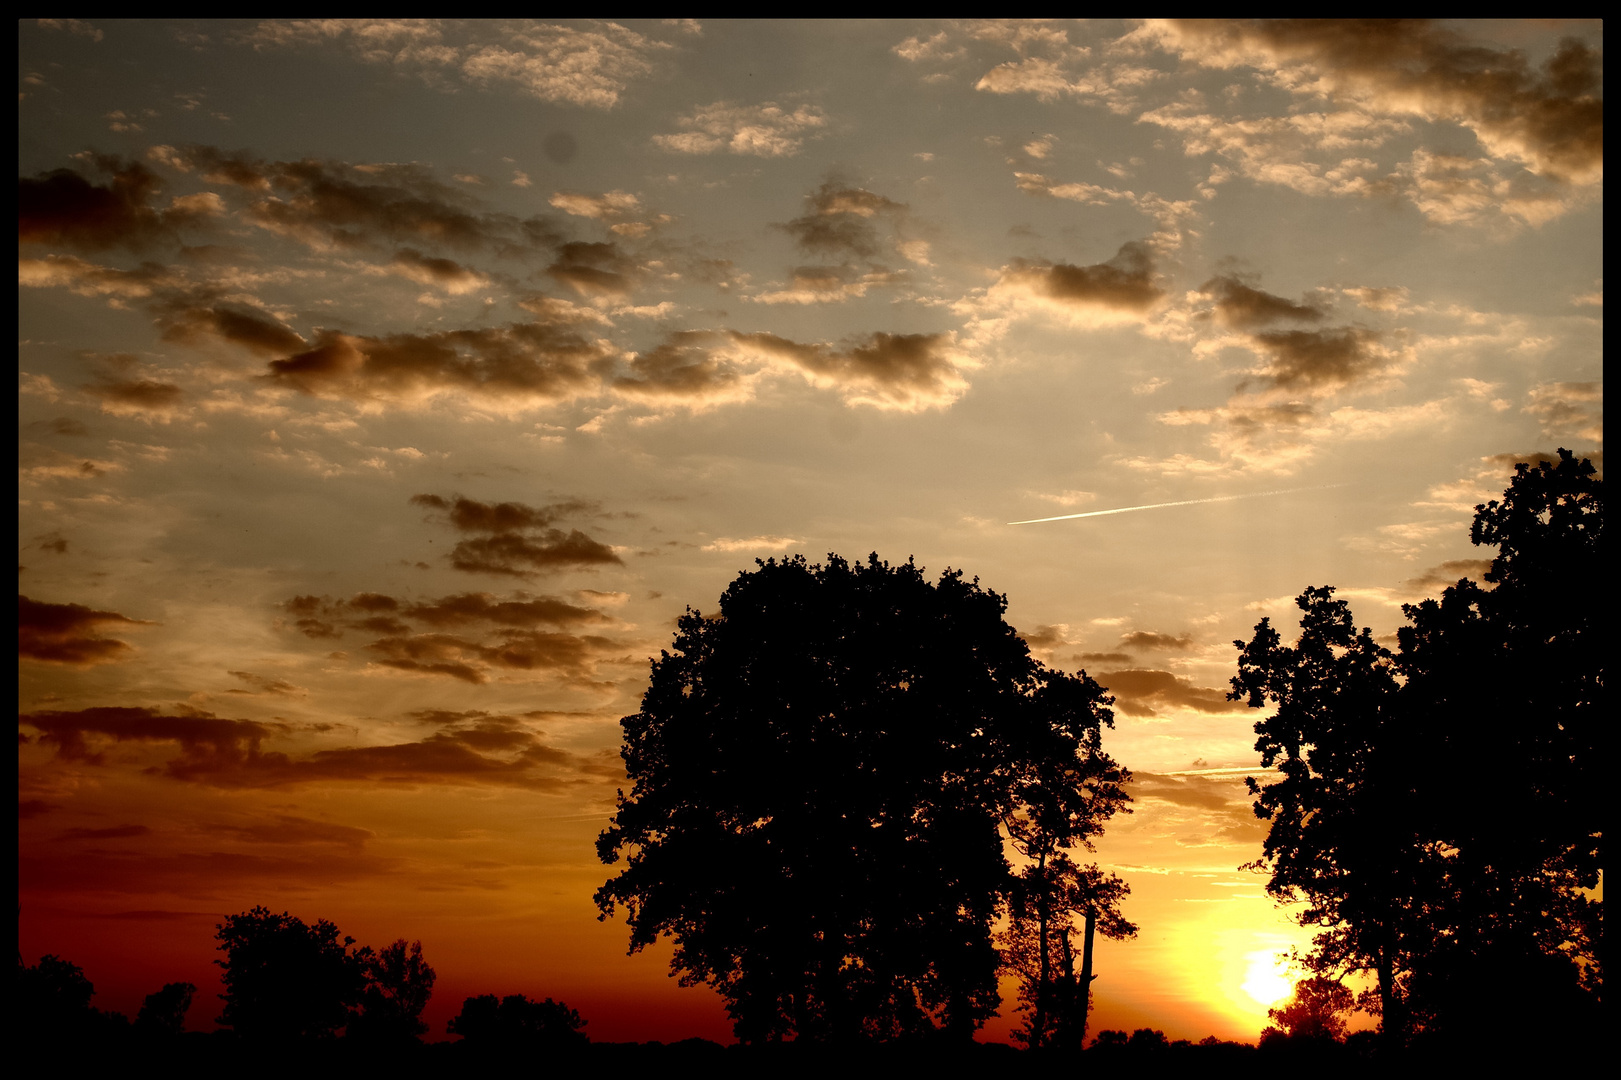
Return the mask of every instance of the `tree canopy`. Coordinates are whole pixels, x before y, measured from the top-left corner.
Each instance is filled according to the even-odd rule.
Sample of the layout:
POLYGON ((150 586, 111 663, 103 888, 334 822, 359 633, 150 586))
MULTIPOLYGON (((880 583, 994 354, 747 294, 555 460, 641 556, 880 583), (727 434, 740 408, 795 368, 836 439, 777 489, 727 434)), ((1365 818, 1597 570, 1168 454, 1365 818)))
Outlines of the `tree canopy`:
POLYGON ((1481 585, 1462 579, 1434 599, 1406 606, 1394 654, 1354 627, 1349 607, 1326 587, 1301 593, 1301 635, 1291 648, 1264 619, 1241 649, 1232 697, 1277 710, 1256 725, 1263 765, 1279 770, 1272 783, 1250 782, 1257 815, 1272 821, 1261 859, 1275 896, 1306 901, 1300 920, 1320 928, 1310 960, 1319 973, 1377 972, 1378 996, 1362 1004, 1380 1013, 1391 1042, 1413 1035, 1455 1041, 1497 1037, 1509 987, 1517 1020, 1534 1025, 1592 1015, 1602 991, 1602 902, 1596 895, 1603 863, 1601 790, 1596 777, 1604 693, 1604 649, 1598 625, 1604 486, 1591 464, 1561 449, 1556 460, 1520 464, 1502 498, 1477 506, 1470 540, 1499 549, 1481 585))
POLYGON ((1016 884, 1003 847, 1008 822, 1038 818, 1059 847, 1085 843, 1124 802, 1125 773, 1100 750, 1101 729, 1112 724, 1111 700, 1093 680, 1041 666, 1005 619, 1006 599, 949 570, 931 584, 914 564, 849 563, 831 554, 824 566, 798 558, 762 562, 730 583, 713 616, 687 610, 670 649, 660 653, 638 713, 624 718, 623 758, 634 787, 597 843, 603 862, 628 861, 596 894, 603 917, 626 907, 633 953, 667 934, 676 940, 673 968, 687 985, 709 982, 724 998, 741 1040, 892 1038, 945 1030, 965 1037, 996 1010, 998 957, 990 929, 1016 884))

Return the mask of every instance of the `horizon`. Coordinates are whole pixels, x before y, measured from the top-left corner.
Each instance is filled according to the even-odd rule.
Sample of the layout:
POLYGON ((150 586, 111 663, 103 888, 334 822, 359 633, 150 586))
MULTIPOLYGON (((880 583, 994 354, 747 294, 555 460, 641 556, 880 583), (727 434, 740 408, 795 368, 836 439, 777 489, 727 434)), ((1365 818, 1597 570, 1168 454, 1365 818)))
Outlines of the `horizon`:
MULTIPOLYGON (((84 967, 102 1008, 133 1013, 164 982, 196 983, 190 1029, 214 1027, 214 924, 256 905, 332 922, 363 945, 417 939, 440 978, 426 1015, 437 1039, 465 997, 491 993, 567 1001, 597 1041, 733 1040, 719 996, 670 978, 668 940, 630 957, 624 917, 599 922, 591 894, 612 874, 593 848, 625 783, 619 738, 684 610, 706 611, 759 558, 914 560, 931 582, 951 568, 1007 598, 1006 618, 1042 664, 1093 676, 1117 699, 1103 749, 1134 774, 1132 814, 1113 818, 1087 858, 1127 880, 1135 940, 1099 940, 1090 1027, 1253 1042, 1297 972, 1282 959, 1311 940, 1252 871, 1266 827, 1251 811, 1257 711, 1226 697, 1242 641, 1263 617, 1292 638, 1302 590, 1328 585, 1388 644, 1409 604, 1484 572, 1493 551, 1469 544, 1473 508, 1561 446, 1603 468, 1602 22, 833 22, 41 21, 19 26, 19 589, 20 599, 19 950, 84 967)), ((1009 976, 981 1040, 1006 1041, 1019 1020, 1009 976)))

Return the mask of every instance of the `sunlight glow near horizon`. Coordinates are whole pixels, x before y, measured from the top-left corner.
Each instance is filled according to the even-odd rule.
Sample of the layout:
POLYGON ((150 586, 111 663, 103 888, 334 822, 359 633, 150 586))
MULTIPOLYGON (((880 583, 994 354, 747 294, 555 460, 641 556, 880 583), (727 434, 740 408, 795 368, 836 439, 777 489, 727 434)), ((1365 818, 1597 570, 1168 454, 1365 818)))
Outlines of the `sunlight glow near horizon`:
POLYGON ((1284 955, 1275 951, 1263 949, 1250 953, 1246 976, 1242 986, 1245 992, 1258 1003, 1269 1008, 1292 994, 1294 984, 1288 973, 1288 965, 1284 955))

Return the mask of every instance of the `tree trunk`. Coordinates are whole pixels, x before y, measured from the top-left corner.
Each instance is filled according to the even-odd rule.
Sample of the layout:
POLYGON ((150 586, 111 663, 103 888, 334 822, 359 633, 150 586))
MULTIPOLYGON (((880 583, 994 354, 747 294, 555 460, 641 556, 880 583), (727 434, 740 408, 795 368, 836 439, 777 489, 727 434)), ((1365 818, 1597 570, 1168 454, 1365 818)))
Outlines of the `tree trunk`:
POLYGON ((1081 1014, 1079 1035, 1077 1049, 1084 1049, 1090 1012, 1091 992, 1091 984, 1095 977, 1093 972, 1094 943, 1096 918, 1094 909, 1088 907, 1085 914, 1085 922, 1082 959, 1082 968, 1079 989, 1081 998, 1080 1007, 1081 1014))
POLYGON ((1046 853, 1042 851, 1038 864, 1040 871, 1037 901, 1038 937, 1038 974, 1031 1033, 1030 1050, 1040 1050, 1044 1042, 1048 1023, 1047 1006, 1051 983, 1049 929, 1049 902, 1050 884, 1045 873, 1046 853))

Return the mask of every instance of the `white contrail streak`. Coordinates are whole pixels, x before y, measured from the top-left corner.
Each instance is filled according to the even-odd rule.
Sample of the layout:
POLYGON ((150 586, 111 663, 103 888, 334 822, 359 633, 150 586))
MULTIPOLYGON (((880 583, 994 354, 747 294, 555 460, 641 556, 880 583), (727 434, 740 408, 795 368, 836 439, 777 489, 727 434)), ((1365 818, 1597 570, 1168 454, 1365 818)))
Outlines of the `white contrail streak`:
POLYGON ((1009 525, 1020 525, 1105 516, 1145 510, 1200 504, 1223 502, 1346 486, 1342 484, 1273 490, 1244 494, 1210 497, 1118 508, 1005 523, 1009 525))

